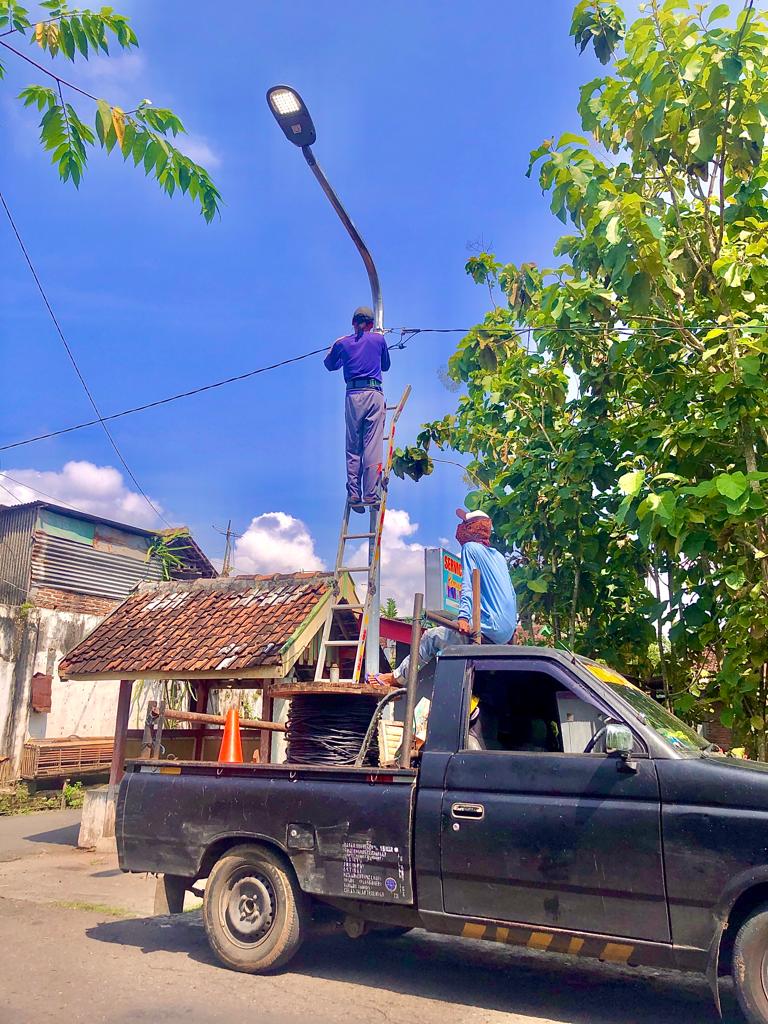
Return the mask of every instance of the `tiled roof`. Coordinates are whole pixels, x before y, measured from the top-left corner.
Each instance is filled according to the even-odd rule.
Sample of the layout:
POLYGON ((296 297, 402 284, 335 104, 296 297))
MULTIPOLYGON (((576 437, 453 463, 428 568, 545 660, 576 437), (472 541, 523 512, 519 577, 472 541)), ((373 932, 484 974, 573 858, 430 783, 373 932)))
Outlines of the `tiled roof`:
POLYGON ((78 678, 84 675, 109 678, 151 677, 155 674, 174 674, 181 679, 188 673, 234 678, 249 670, 281 665, 281 653, 330 588, 331 577, 327 574, 299 573, 178 582, 144 583, 64 658, 59 667, 60 677, 78 678))

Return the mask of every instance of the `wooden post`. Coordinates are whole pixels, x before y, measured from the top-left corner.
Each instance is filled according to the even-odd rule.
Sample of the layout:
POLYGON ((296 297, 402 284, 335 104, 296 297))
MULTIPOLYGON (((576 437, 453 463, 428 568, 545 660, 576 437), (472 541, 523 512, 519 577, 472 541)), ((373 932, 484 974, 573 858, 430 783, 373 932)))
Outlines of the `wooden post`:
POLYGON ((423 594, 417 593, 414 597, 414 606, 412 623, 410 656, 407 680, 407 689, 405 705, 403 735, 399 763, 400 768, 411 768, 411 748, 413 740, 413 718, 416 701, 416 691, 418 679, 419 663, 419 652, 421 636, 421 621, 423 606, 423 594))
MULTIPOLYGON (((267 764, 271 762, 271 754, 272 736, 271 732, 265 730, 260 733, 259 742, 259 756, 261 764, 267 764)), ((261 717, 263 720, 271 722, 273 720, 274 700, 270 695, 268 697, 266 687, 262 692, 262 708, 261 717)))
POLYGON ((123 777, 128 724, 129 724, 131 699, 133 680, 120 680, 115 725, 114 743, 109 782, 109 786, 117 786, 123 777))
MULTIPOLYGON (((201 680, 197 686, 197 694, 194 711, 206 714, 210 687, 210 682, 201 680)), ((200 727, 196 730, 194 752, 193 759, 197 761, 201 760, 203 755, 206 727, 205 723, 201 723, 200 727)))
POLYGON ((482 644, 481 619, 480 599, 481 597, 481 582, 479 569, 473 569, 472 574, 472 620, 473 642, 478 644, 482 644))

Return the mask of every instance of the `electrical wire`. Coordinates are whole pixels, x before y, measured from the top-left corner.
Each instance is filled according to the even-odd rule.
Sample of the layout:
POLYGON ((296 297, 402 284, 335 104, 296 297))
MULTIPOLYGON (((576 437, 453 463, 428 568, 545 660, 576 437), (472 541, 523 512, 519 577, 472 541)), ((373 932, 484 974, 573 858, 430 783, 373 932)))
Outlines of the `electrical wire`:
POLYGON ((0 200, 12 229, 48 312, 69 359, 92 407, 105 434, 132 482, 153 512, 170 528, 171 525, 151 500, 143 489, 124 457, 108 427, 88 386, 56 316, 25 244, 21 236, 2 191, 0 191, 0 200))
MULTIPOLYGON (((166 405, 299 362, 328 351, 328 345, 302 354, 242 373, 104 416, 1 445, 0 452, 28 445, 146 411, 166 405)), ((389 345, 388 350, 403 350, 419 334, 468 334, 471 328, 386 328, 386 333, 400 333, 400 340, 389 345)), ((584 325, 578 328, 530 327, 509 329, 518 334, 527 334, 544 330, 557 333, 604 333, 605 328, 584 325)), ((661 324, 656 327, 624 328, 611 328, 613 334, 633 334, 662 330, 678 331, 690 329, 661 324)), ((751 325, 740 330, 768 330, 768 325, 751 325)), ((698 329, 709 330, 713 327, 709 325, 698 329)))
MULTIPOLYGON (((351 694, 319 693, 292 696, 286 727, 287 763, 335 765, 353 765, 365 739, 368 728, 378 703, 377 698, 351 694)), ((365 761, 366 765, 375 765, 379 762, 374 750, 369 750, 365 761)))

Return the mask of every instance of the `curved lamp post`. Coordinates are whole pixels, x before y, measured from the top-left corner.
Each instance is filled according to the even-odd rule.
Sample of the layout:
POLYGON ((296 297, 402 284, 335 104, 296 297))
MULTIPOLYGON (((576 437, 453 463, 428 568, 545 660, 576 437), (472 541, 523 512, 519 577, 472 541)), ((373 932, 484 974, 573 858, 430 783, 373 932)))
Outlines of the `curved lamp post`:
POLYGON ((309 111, 297 91, 288 86, 278 85, 267 90, 267 102, 277 122, 289 141, 301 149, 307 163, 353 241, 364 263, 369 279, 376 328, 383 329, 383 302, 378 274, 374 261, 366 244, 317 161, 311 148, 316 140, 316 131, 309 111))

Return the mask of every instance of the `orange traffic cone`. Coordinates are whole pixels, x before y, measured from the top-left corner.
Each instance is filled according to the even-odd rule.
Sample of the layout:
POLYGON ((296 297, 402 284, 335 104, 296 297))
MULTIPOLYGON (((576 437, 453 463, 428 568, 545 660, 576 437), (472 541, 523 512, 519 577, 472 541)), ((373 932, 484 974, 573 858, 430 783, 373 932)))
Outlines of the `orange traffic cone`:
POLYGON ((243 763, 243 756, 239 726, 239 718, 237 709, 233 707, 228 710, 225 725, 218 761, 222 763, 243 763))

